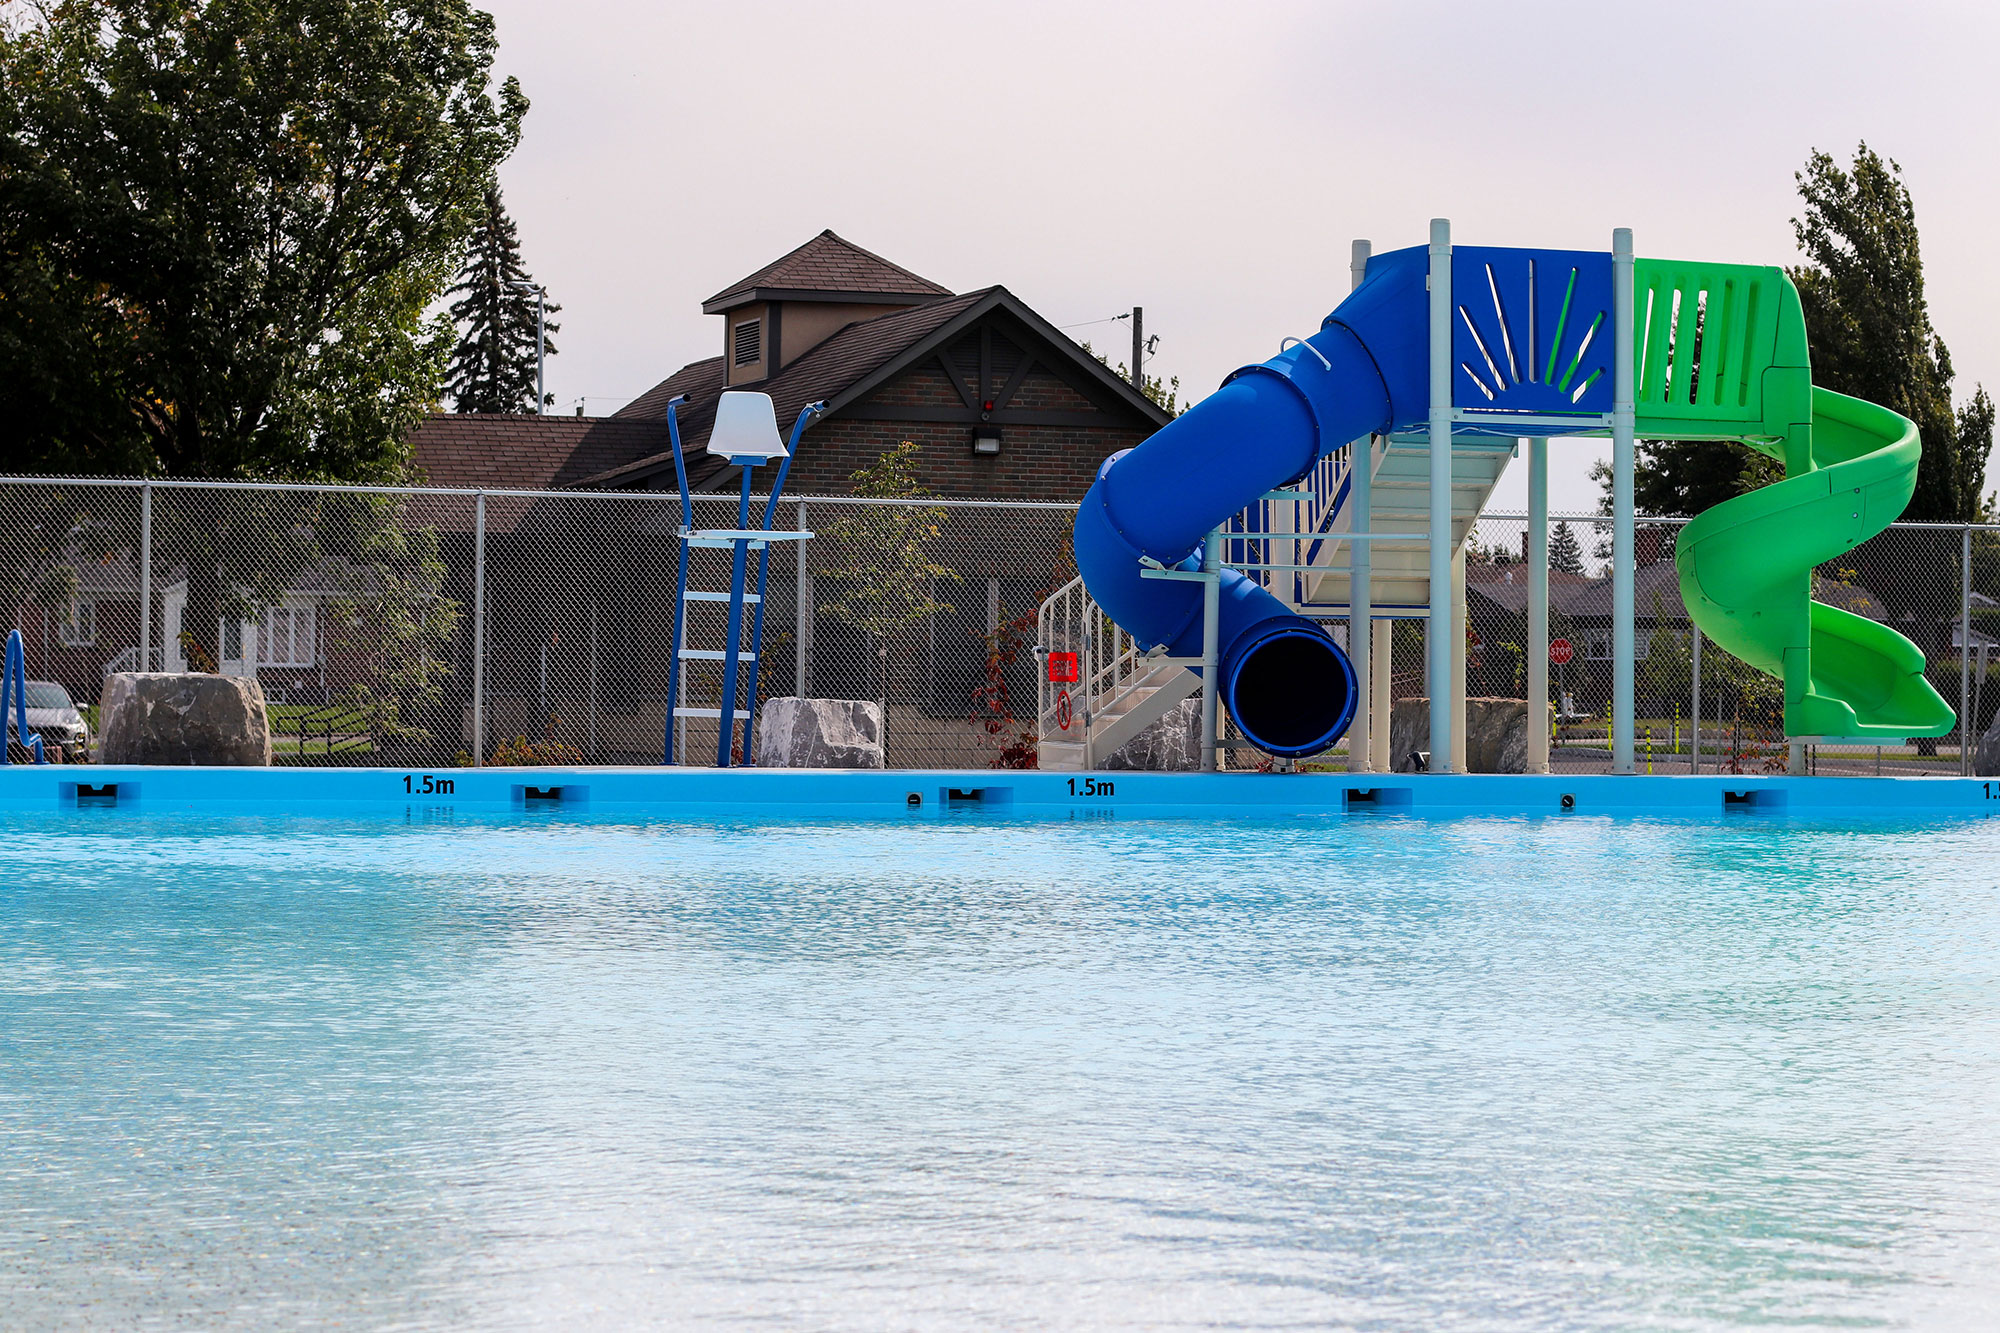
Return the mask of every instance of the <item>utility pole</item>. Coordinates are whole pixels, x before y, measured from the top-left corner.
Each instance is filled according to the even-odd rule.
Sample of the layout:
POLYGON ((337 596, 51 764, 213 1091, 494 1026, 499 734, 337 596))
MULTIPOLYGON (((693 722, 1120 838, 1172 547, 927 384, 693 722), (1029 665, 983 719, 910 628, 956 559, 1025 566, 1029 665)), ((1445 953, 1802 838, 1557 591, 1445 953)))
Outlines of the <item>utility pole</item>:
POLYGON ((539 415, 545 413, 545 336, 546 290, 544 286, 530 282, 509 282, 509 287, 520 290, 529 290, 536 293, 538 304, 537 335, 538 342, 537 391, 535 402, 535 413, 539 415))
POLYGON ((1133 387, 1142 393, 1144 392, 1144 380, 1143 363, 1145 347, 1143 328, 1143 307, 1134 307, 1131 314, 1133 347, 1130 376, 1133 387))

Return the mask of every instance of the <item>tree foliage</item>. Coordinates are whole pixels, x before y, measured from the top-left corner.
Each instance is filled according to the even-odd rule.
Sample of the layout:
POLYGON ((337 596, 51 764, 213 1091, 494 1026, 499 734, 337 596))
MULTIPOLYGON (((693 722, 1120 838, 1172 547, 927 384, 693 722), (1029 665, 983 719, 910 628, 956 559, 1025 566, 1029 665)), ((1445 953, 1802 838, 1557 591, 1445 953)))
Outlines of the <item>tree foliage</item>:
POLYGON ((932 494, 920 481, 921 445, 906 440, 850 476, 853 495, 867 499, 908 501, 912 503, 861 506, 844 510, 815 544, 832 556, 819 572, 834 582, 833 595, 821 604, 819 611, 874 638, 884 659, 882 687, 886 697, 886 646, 892 635, 933 615, 954 610, 936 595, 939 583, 961 581, 959 573, 937 561, 933 550, 941 539, 947 510, 920 502, 932 494))
POLYGON ((1816 384, 1893 408, 1916 423, 1924 445, 1915 494, 1904 517, 1914 520, 1971 521, 1980 516, 1986 459, 1992 445, 1993 406, 1982 386, 1964 408, 1953 410, 1953 371, 1949 350, 1930 324, 1914 205, 1898 165, 1877 155, 1863 142, 1845 170, 1827 153, 1816 151, 1796 178, 1804 209, 1792 223, 1805 263, 1789 271, 1803 302, 1816 384))
POLYGON ((461 414, 536 411, 539 355, 554 356, 558 350, 548 337, 561 329, 553 320, 538 328, 540 316, 560 311, 561 306, 552 302, 539 311, 536 294, 517 285, 533 282, 522 263, 516 225, 506 211, 497 181, 487 184, 479 217, 468 244, 465 262, 447 295, 456 296, 448 311, 460 331, 447 374, 446 389, 461 414))
MULTIPOLYGON (((0 412, 19 443, 10 463, 31 470, 205 478, 382 481, 401 473, 414 423, 435 404, 451 337, 447 322, 424 317, 446 287, 495 169, 516 143, 526 102, 513 80, 492 87, 493 21, 460 0, 67 0, 0 34, 0 412)), ((218 661, 217 622, 313 559, 307 501, 283 491, 252 503, 187 503, 156 533, 183 561, 189 588, 184 624, 201 656, 218 661)))
POLYGON ((1559 522, 1552 525, 1548 545, 1548 560, 1551 568, 1580 576, 1586 574, 1582 546, 1569 523, 1559 522))
POLYGON ((489 88, 495 41, 490 17, 457 0, 66 0, 0 41, 0 297, 1 407, 27 444, 30 463, 65 471, 108 468, 167 476, 374 480, 399 467, 411 427, 436 399, 445 332, 423 316, 445 287, 494 168, 513 149, 526 103, 514 81, 489 88))

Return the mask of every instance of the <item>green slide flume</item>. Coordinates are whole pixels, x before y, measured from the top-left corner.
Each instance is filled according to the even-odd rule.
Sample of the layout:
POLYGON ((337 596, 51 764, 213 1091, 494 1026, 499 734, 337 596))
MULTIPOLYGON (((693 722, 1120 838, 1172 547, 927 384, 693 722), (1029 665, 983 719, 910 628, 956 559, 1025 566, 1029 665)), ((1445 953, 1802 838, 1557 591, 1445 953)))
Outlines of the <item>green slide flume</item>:
POLYGON ((1742 440, 1785 464, 1785 479, 1711 508, 1691 521, 1678 536, 1676 563, 1688 612, 1705 635, 1737 657, 1785 682, 1785 729, 1789 736, 1891 741, 1944 734, 1955 726, 1956 714, 1924 677, 1924 656, 1916 644, 1882 623, 1812 600, 1814 570, 1883 531, 1901 515, 1913 492, 1921 452, 1912 421, 1884 407, 1812 385, 1803 318, 1796 289, 1781 269, 1643 260, 1636 262, 1635 402, 1639 434, 1654 438, 1742 440))

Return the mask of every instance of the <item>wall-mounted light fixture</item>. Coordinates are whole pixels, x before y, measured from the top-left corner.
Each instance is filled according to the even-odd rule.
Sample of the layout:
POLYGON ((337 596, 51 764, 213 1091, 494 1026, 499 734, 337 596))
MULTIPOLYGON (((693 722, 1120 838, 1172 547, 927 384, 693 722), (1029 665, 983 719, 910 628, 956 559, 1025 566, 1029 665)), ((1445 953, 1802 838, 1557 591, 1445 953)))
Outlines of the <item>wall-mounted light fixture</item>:
POLYGON ((1001 452, 1002 434, 1000 426, 989 423, 981 423, 972 429, 972 452, 977 455, 996 455, 1001 452))

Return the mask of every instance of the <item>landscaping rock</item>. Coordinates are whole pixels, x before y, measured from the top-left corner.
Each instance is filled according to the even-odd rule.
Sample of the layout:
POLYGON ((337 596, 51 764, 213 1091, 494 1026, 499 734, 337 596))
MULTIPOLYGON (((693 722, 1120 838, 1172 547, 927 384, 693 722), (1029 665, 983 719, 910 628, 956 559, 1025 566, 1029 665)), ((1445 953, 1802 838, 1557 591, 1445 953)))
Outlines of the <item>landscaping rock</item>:
POLYGON ((1198 695, 1180 701, 1104 761, 1101 766, 1106 769, 1146 771, 1196 771, 1201 765, 1201 701, 1198 695))
POLYGON ((99 762, 111 764, 269 766, 272 752, 267 710, 261 686, 255 678, 193 673, 115 673, 106 679, 100 702, 99 762))
POLYGON ((2000 716, 1996 716, 1995 721, 1979 739, 1974 754, 1974 773, 1979 776, 2000 776, 2000 716))
MULTIPOLYGON (((1526 700, 1501 698, 1467 698, 1467 770, 1476 773, 1521 773, 1526 771, 1529 708, 1526 700)), ((1413 771, 1411 753, 1429 751, 1429 702, 1428 698, 1400 699, 1394 702, 1390 731, 1391 767, 1398 772, 1413 771)), ((1551 717, 1546 711, 1540 725, 1549 727, 1551 717)))
POLYGON ((802 698, 789 696, 765 700, 759 713, 757 763, 767 767, 835 769, 881 769, 885 767, 882 706, 874 701, 802 698))

